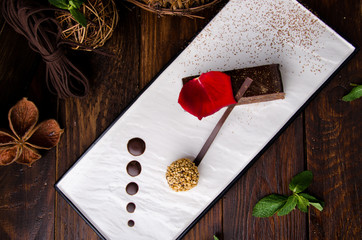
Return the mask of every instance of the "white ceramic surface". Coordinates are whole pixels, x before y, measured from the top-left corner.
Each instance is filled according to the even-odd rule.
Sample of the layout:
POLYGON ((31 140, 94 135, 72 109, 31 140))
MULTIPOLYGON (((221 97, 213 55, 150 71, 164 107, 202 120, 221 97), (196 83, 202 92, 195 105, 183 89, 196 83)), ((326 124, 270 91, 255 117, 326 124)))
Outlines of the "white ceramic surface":
POLYGON ((350 55, 354 51, 353 47, 296 1, 292 0, 231 0, 194 40, 97 142, 90 150, 85 153, 57 184, 58 188, 98 230, 106 239, 176 239, 244 168, 261 150, 311 96, 350 55), (277 101, 239 106, 235 108, 224 125, 199 167, 200 179, 198 186, 187 192, 173 192, 168 186, 165 179, 166 168, 173 161, 183 157, 195 157, 225 109, 200 121, 195 117, 185 112, 177 103, 182 78, 211 70, 228 70, 274 63, 280 63, 286 99, 277 101), (142 156, 134 157, 127 152, 127 142, 134 137, 139 137, 146 141, 146 151, 142 156), (138 160, 142 166, 142 173, 136 177, 129 176, 126 171, 126 165, 132 160, 138 160), (139 185, 139 192, 133 196, 128 195, 124 189, 131 180, 139 185), (127 213, 126 206, 130 201, 136 204, 135 213, 127 213), (135 227, 128 227, 127 223, 130 218, 135 221, 135 227))

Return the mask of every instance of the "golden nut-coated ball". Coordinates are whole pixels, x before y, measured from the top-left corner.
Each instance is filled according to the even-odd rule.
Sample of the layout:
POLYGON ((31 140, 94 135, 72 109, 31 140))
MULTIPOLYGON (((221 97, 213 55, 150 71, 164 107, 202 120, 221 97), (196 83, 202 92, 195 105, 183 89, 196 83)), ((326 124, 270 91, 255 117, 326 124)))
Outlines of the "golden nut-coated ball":
POLYGON ((186 158, 182 158, 173 162, 167 169, 166 175, 166 179, 168 183, 170 188, 177 192, 180 191, 187 191, 191 189, 197 185, 199 177, 199 173, 196 165, 190 160, 186 158))

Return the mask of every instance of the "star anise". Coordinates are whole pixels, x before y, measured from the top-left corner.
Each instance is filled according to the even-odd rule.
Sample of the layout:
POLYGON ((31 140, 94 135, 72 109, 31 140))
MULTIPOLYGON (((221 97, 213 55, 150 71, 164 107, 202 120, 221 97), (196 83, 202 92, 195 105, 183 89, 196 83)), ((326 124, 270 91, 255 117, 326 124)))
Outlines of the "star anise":
POLYGON ((52 119, 44 121, 37 125, 39 114, 38 110, 34 103, 24 98, 9 110, 8 117, 11 132, 6 130, 4 131, 0 131, 0 166, 8 165, 14 162, 30 166, 37 160, 42 157, 36 149, 51 149, 59 143, 60 137, 63 132, 56 120, 52 119))

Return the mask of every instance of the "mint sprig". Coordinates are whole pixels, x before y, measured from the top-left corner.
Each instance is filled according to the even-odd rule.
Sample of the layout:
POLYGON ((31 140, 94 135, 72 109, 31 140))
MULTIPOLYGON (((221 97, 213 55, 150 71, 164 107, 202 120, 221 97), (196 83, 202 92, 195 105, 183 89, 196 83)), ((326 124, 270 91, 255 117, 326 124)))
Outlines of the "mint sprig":
POLYGON ((255 206, 253 210, 253 214, 254 216, 263 217, 268 217, 274 215, 280 208, 284 206, 287 201, 288 198, 285 196, 276 194, 272 194, 270 195, 265 197, 260 200, 255 206))
POLYGON ((306 193, 301 193, 300 196, 303 197, 309 201, 309 204, 316 208, 320 211, 322 211, 324 207, 324 202, 319 200, 313 196, 310 195, 306 193))
POLYGON ((309 200, 300 195, 297 194, 295 195, 297 199, 297 205, 298 209, 302 211, 303 212, 307 213, 308 212, 309 200))
POLYGON ((342 100, 347 102, 352 101, 361 97, 362 97, 362 85, 352 84, 349 85, 354 86, 354 87, 351 91, 351 92, 346 95, 342 98, 342 100))
POLYGON ((300 173, 293 177, 289 185, 289 189, 295 193, 299 193, 303 191, 311 184, 313 179, 313 175, 311 171, 304 171, 300 173))
POLYGON ((56 7, 61 8, 59 9, 69 10, 69 11, 73 17, 81 26, 86 27, 87 23, 87 20, 83 14, 78 10, 85 1, 86 0, 48 0, 49 2, 50 3, 56 7))
POLYGON ((272 194, 267 196, 263 198, 254 206, 253 210, 252 215, 256 217, 268 217, 273 216, 276 212, 278 216, 283 216, 289 214, 297 206, 299 210, 303 212, 307 212, 310 205, 314 207, 320 211, 322 211, 324 206, 324 202, 319 200, 313 196, 309 194, 303 192, 311 184, 313 179, 313 175, 311 171, 303 171, 292 178, 288 188, 293 192, 290 196, 286 196, 277 194, 272 194))

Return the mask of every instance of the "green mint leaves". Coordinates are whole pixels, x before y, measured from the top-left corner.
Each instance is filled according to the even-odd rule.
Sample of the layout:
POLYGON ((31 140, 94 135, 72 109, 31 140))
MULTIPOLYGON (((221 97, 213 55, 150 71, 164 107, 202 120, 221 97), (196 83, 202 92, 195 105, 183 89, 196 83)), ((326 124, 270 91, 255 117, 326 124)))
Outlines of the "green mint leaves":
POLYGON ((278 216, 282 216, 286 215, 292 211, 296 207, 303 212, 308 212, 308 206, 312 206, 322 212, 325 203, 321 201, 307 193, 302 193, 302 191, 306 190, 308 186, 312 183, 313 175, 311 171, 303 171, 292 178, 289 187, 293 194, 288 197, 283 195, 273 194, 267 196, 263 198, 254 206, 253 210, 252 215, 256 217, 268 217, 273 216, 276 212, 278 216))
POLYGON ((297 206, 299 210, 306 213, 308 212, 309 200, 303 197, 304 196, 296 195, 297 201, 297 206))
POLYGON ((286 196, 274 194, 265 197, 260 200, 256 205, 253 210, 253 214, 254 216, 263 217, 268 217, 273 215, 282 207, 286 204, 288 198, 286 196))
POLYGON ((295 208, 297 204, 297 200, 295 196, 296 195, 292 195, 290 196, 289 196, 286 203, 281 207, 277 213, 278 216, 282 216, 286 215, 294 209, 295 209, 295 208))
POLYGON ((79 9, 84 2, 86 0, 69 0, 69 3, 73 8, 78 9, 79 9))
POLYGON ((344 101, 352 101, 361 97, 362 97, 362 85, 352 84, 351 85, 351 86, 355 86, 354 87, 349 94, 345 95, 342 99, 344 101))
POLYGON ((68 10, 69 5, 66 2, 68 1, 56 0, 48 0, 49 2, 50 3, 56 7, 63 9, 68 10))
POLYGON ((61 8, 59 9, 69 10, 71 14, 74 18, 81 26, 86 27, 87 23, 87 20, 83 14, 78 10, 84 2, 86 0, 48 0, 49 2, 50 3, 56 7, 61 8))
POLYGON ((311 184, 313 179, 313 175, 311 171, 303 171, 292 178, 292 180, 289 185, 289 189, 295 193, 299 193, 303 191, 311 184))
POLYGON ((319 200, 313 196, 310 195, 306 193, 301 193, 300 196, 308 200, 310 205, 311 205, 320 211, 322 211, 324 206, 324 202, 319 200))
POLYGON ((213 239, 215 240, 219 240, 219 238, 217 236, 213 235, 213 239))
POLYGON ((86 27, 87 23, 87 20, 83 14, 75 8, 73 7, 72 6, 69 10, 72 15, 74 18, 81 26, 86 27))

